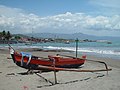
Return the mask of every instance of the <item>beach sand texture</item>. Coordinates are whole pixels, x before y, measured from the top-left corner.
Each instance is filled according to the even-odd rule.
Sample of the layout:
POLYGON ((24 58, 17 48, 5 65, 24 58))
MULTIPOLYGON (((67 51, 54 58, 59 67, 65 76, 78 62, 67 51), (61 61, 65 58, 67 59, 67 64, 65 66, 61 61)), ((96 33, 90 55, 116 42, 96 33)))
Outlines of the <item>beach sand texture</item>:
MULTIPOLYGON (((41 73, 35 74, 25 75, 21 75, 28 70, 21 68, 17 66, 13 63, 12 59, 7 59, 10 57, 9 53, 7 49, 1 49, 0 52, 0 90, 120 90, 120 61, 107 59, 92 57, 94 56, 88 56, 88 58, 96 60, 101 60, 101 59, 107 62, 109 66, 109 68, 112 68, 112 71, 109 71, 109 73, 107 76, 106 72, 97 72, 93 73, 89 72, 69 72, 61 71, 57 72, 57 80, 58 84, 54 85, 51 84, 54 84, 54 73, 52 72, 46 72, 39 74, 41 73)), ((96 63, 87 62, 79 69, 99 69, 104 68, 104 66, 100 64, 96 63)), ((57 53, 55 52, 50 52, 36 51, 32 51, 33 56, 34 55, 47 57, 47 55, 54 55, 57 53)), ((73 53, 67 52, 58 52, 59 54, 74 55, 73 53)))

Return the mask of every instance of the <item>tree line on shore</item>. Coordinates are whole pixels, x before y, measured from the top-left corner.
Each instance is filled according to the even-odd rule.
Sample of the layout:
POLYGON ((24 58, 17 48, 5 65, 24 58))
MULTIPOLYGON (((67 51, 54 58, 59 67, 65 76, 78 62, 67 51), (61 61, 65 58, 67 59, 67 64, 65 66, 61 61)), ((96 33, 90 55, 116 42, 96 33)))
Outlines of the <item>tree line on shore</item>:
POLYGON ((70 42, 66 39, 60 39, 56 38, 58 39, 46 38, 37 38, 24 35, 20 34, 11 34, 10 31, 6 31, 4 29, 1 33, 0 31, 0 44, 4 44, 11 43, 11 44, 18 43, 24 43, 28 42, 26 43, 31 42, 37 42, 35 43, 44 42, 63 42, 68 43, 70 42))
POLYGON ((4 29, 1 33, 0 31, 0 40, 10 40, 10 39, 12 36, 10 32, 11 31, 7 31, 7 33, 4 29))
MULTIPOLYGON (((37 38, 24 35, 20 34, 11 34, 10 31, 5 31, 4 29, 1 33, 0 31, 0 44, 15 43, 24 43, 28 42, 26 43, 30 42, 34 42, 32 43, 36 42, 34 43, 47 42, 56 42, 70 44, 68 43, 73 42, 76 40, 72 39, 68 39, 56 38, 57 39, 51 38, 37 38)), ((93 40, 86 39, 82 40, 79 40, 79 42, 99 42, 97 40, 93 40)))

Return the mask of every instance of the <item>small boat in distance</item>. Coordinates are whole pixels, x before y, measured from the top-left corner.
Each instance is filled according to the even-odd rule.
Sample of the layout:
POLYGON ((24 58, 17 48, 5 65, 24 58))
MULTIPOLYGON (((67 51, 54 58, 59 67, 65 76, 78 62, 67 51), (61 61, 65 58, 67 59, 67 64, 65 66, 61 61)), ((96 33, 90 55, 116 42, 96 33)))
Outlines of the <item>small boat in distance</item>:
POLYGON ((70 41, 66 41, 65 44, 70 44, 70 41))
POLYGON ((97 40, 96 42, 104 43, 111 44, 112 44, 112 42, 107 40, 97 40))
POLYGON ((107 44, 112 44, 112 42, 107 42, 107 44))

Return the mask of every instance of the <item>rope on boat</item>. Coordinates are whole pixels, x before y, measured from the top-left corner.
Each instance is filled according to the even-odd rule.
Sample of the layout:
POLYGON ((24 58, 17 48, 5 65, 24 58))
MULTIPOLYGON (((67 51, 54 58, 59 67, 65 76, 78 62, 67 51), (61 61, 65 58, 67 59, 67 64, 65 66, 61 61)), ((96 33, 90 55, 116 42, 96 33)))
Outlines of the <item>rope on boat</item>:
POLYGON ((32 57, 31 53, 23 52, 21 52, 22 57, 21 60, 21 66, 23 66, 24 58, 24 56, 28 57, 28 61, 26 65, 28 65, 30 62, 32 57))

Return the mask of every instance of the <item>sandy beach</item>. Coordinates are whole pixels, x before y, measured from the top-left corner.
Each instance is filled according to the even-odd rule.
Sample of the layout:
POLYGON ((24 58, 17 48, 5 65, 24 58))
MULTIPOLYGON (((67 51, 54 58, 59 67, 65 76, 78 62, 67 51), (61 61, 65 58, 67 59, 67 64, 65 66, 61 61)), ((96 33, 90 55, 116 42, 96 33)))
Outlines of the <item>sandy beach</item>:
MULTIPOLYGON (((54 86, 54 73, 52 72, 46 72, 35 74, 24 75, 24 73, 28 70, 19 67, 13 63, 13 62, 10 56, 8 49, 0 49, 0 90, 82 90, 120 90, 120 61, 118 60, 113 60, 109 58, 101 58, 90 56, 86 57, 93 60, 100 60, 105 61, 112 70, 113 71, 109 71, 108 76, 106 72, 93 72, 95 73, 87 72, 69 72, 61 71, 57 72, 57 78, 58 84, 55 84, 54 86)), ((47 52, 34 49, 30 49, 20 50, 20 49, 17 51, 26 51, 30 52, 34 55, 38 56, 42 56, 46 57, 49 55, 61 54, 72 55, 74 56, 74 53, 70 52, 59 52, 51 51, 47 52)), ((86 62, 82 67, 81 69, 103 69, 104 67, 103 65, 96 63, 86 62)))

